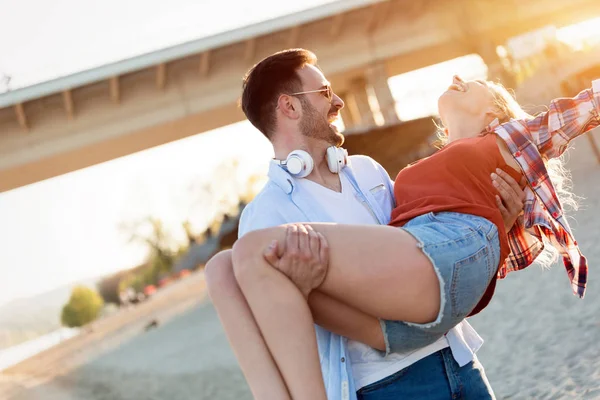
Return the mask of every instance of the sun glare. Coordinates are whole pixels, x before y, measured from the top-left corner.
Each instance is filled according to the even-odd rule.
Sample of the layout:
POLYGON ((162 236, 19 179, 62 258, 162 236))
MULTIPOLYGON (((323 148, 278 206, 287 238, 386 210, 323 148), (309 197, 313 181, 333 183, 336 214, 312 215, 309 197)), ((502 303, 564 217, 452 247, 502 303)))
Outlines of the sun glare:
POLYGON ((568 26, 557 30, 557 36, 558 40, 571 46, 576 49, 581 49, 585 47, 600 44, 600 17, 598 17, 593 19, 587 20, 580 23, 568 26))

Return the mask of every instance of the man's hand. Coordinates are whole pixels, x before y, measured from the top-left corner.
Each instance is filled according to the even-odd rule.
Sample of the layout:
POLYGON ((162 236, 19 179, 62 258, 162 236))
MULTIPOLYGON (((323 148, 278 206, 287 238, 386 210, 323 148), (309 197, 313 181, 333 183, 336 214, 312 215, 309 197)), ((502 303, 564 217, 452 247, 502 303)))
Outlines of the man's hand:
POLYGON ((325 278, 327 273, 329 258, 329 247, 325 237, 321 234, 314 231, 310 225, 299 224, 288 225, 285 242, 285 248, 281 249, 277 241, 273 241, 269 247, 265 250, 264 255, 265 260, 272 266, 287 276, 300 290, 306 299, 310 292, 321 285, 325 278))
MULTIPOLYGON (((492 182, 494 186, 499 192, 500 196, 496 195, 496 201, 497 205, 500 210, 505 226, 506 232, 509 232, 512 227, 521 213, 523 209, 525 198, 525 192, 522 190, 520 185, 507 173, 500 169, 496 169, 496 173, 492 173, 492 182)), ((522 187, 526 185, 526 178, 522 176, 521 183, 522 187)))

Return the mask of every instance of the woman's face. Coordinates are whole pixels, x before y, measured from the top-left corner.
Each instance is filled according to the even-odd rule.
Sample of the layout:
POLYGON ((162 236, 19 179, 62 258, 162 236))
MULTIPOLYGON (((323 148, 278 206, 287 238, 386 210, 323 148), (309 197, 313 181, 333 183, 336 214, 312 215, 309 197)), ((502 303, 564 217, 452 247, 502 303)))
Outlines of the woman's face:
POLYGON ((494 108, 494 98, 492 93, 486 84, 481 81, 464 81, 459 77, 455 75, 451 84, 445 92, 439 98, 438 103, 439 113, 443 123, 445 124, 452 114, 456 114, 462 118, 482 118, 494 108))

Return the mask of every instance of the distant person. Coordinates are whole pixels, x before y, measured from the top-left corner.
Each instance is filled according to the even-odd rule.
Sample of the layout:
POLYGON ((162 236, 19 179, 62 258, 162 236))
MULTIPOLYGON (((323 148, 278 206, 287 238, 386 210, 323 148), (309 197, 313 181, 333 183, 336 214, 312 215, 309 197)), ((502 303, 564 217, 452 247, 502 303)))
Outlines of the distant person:
MULTIPOLYGON (((308 257, 286 248, 285 256, 273 262, 289 275, 294 285, 275 269, 265 270, 265 282, 271 282, 271 273, 276 276, 278 294, 269 287, 261 294, 262 283, 254 282, 255 288, 239 287, 237 277, 246 285, 244 271, 236 277, 229 261, 230 252, 220 253, 206 266, 206 277, 211 297, 254 397, 261 399, 313 398, 296 384, 311 383, 310 391, 323 395, 323 378, 328 398, 335 399, 360 398, 378 399, 405 398, 447 399, 453 396, 476 399, 493 398, 493 393, 475 353, 482 344, 482 340, 465 320, 426 344, 418 327, 411 330, 416 335, 406 341, 412 344, 410 351, 401 350, 386 356, 380 319, 346 303, 362 290, 371 288, 378 255, 374 254, 373 264, 363 264, 364 288, 359 280, 355 292, 332 296, 319 290, 309 292, 323 268, 318 265, 311 269, 315 256, 308 257), (269 306, 278 316, 277 326, 264 325, 269 306), (321 359, 315 357, 313 318, 318 325, 315 330, 321 359), (303 288, 312 312, 311 316, 295 285, 303 288), (297 363, 278 365, 303 352, 297 363), (300 329, 284 338, 289 326, 296 326, 300 329), (259 312, 253 315, 252 306, 259 312)), ((240 223, 240 237, 254 230, 295 222, 333 222, 351 224, 388 224, 394 204, 393 185, 386 171, 372 159, 364 156, 350 156, 347 161, 344 151, 334 146, 342 145, 343 137, 331 124, 343 106, 316 65, 316 56, 309 51, 298 49, 277 53, 263 60, 250 70, 244 81, 242 108, 248 118, 273 144, 276 160, 271 163, 267 185, 244 210, 240 223)), ((502 173, 507 182, 495 176, 507 208, 500 202, 496 211, 504 217, 507 231, 522 210, 522 192, 515 180, 502 173)), ((319 245, 315 232, 308 230, 315 253, 319 245)), ((248 257, 250 262, 264 249, 262 242, 248 257)), ((365 247, 370 240, 366 234, 360 247, 367 253, 377 251, 365 247)), ((390 253, 388 261, 396 264, 400 258, 390 253)))

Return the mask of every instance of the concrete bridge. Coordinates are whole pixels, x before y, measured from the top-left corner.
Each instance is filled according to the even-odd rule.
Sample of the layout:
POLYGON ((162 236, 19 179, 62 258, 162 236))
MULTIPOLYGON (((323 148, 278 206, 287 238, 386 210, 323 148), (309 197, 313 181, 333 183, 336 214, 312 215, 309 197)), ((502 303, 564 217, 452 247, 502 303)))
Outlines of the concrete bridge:
POLYGON ((242 76, 255 62, 275 51, 292 47, 304 47, 313 50, 320 58, 320 65, 348 106, 342 117, 347 128, 363 131, 374 125, 373 112, 368 102, 367 90, 374 92, 387 127, 398 122, 394 101, 387 83, 388 77, 464 55, 476 53, 487 63, 492 78, 507 78, 495 48, 511 37, 547 25, 564 26, 600 15, 600 2, 596 0, 528 0, 429 0, 415 1, 391 0, 343 0, 309 10, 179 45, 32 86, 0 94, 0 192, 59 175, 239 121, 245 118, 236 105, 240 93, 242 76))

